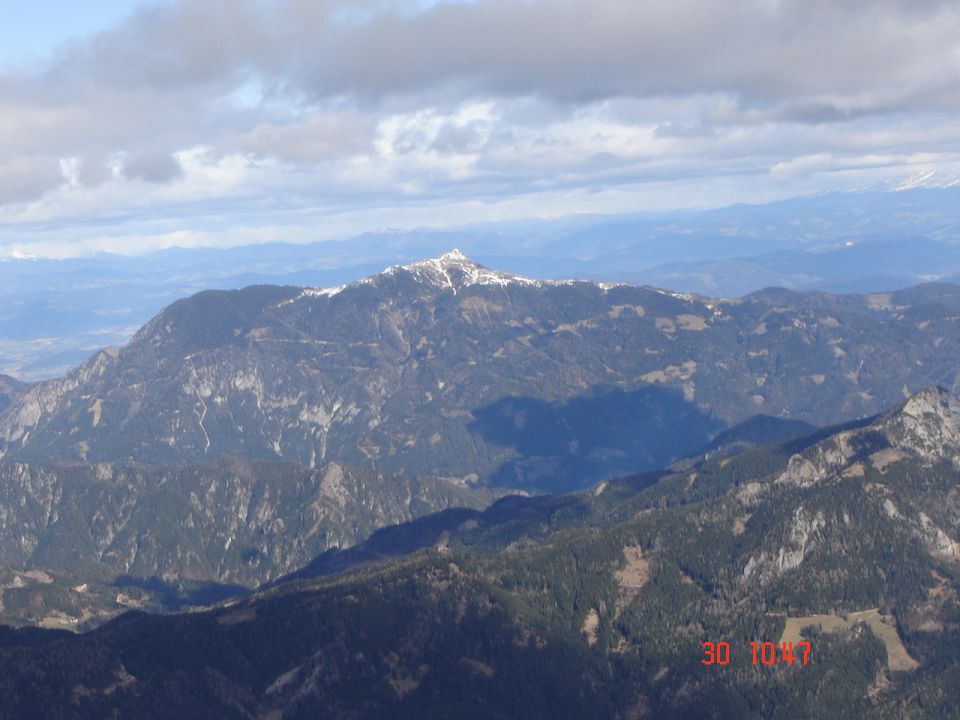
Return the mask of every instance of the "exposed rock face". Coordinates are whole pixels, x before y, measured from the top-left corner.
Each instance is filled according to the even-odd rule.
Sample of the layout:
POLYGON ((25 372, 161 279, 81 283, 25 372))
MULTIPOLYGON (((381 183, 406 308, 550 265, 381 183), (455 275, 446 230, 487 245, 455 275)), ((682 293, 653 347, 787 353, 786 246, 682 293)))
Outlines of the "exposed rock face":
POLYGON ((819 443, 791 457, 786 469, 778 475, 776 482, 804 487, 837 478, 842 475, 863 477, 863 462, 882 472, 892 465, 909 457, 927 463, 945 462, 960 466, 960 399, 946 389, 934 387, 917 393, 867 426, 839 432, 819 443))
POLYGON ((743 578, 749 580, 755 576, 766 577, 781 575, 787 571, 798 568, 809 552, 815 548, 818 543, 822 543, 822 536, 820 532, 826 525, 823 513, 819 511, 812 514, 801 505, 795 512, 787 530, 786 543, 778 548, 775 555, 766 553, 750 558, 743 570, 743 578))
POLYGON ((313 468, 335 459, 382 469, 544 489, 575 487, 617 473, 657 466, 700 449, 714 432, 759 413, 794 417, 819 425, 879 412, 907 389, 952 382, 960 366, 960 334, 955 333, 953 296, 916 289, 877 309, 864 298, 768 291, 734 301, 715 301, 648 288, 531 280, 484 269, 457 252, 436 259, 397 267, 344 288, 255 287, 233 292, 204 292, 171 305, 143 327, 125 349, 101 352, 65 377, 30 387, 0 417, 0 451, 5 459, 115 461, 178 464, 227 456, 290 460, 313 468))
MULTIPOLYGON (((902 492, 891 498, 891 488, 901 488, 901 483, 877 483, 878 479, 922 476, 926 469, 946 468, 953 474, 960 465, 960 400, 950 391, 935 387, 917 393, 871 422, 836 432, 792 455, 785 468, 772 477, 773 482, 747 482, 737 490, 736 496, 743 507, 750 508, 770 497, 778 485, 805 490, 827 486, 861 488, 877 511, 896 524, 899 531, 937 557, 952 560, 960 558, 960 495, 955 489, 944 498, 945 502, 929 503, 915 493, 902 492)), ((744 579, 755 577, 769 580, 799 566, 819 542, 822 548, 827 517, 822 510, 812 514, 801 505, 784 534, 783 543, 749 559, 742 572, 744 579)))
POLYGON ((933 388, 915 394, 881 421, 880 425, 894 446, 907 449, 930 462, 950 461, 960 467, 960 399, 955 395, 941 388, 933 388))

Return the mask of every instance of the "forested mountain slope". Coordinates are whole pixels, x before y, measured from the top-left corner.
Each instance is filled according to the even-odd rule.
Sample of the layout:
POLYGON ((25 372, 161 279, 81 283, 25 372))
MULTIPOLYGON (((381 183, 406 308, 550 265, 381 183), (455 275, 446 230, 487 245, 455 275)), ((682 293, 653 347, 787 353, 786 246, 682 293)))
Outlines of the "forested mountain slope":
POLYGON ((6 632, 0 652, 0 684, 9 717, 189 716, 298 718, 509 717, 624 717, 731 718, 950 717, 960 702, 959 506, 960 400, 943 389, 922 391, 881 416, 731 457, 710 459, 685 472, 642 474, 604 483, 589 491, 566 496, 503 499, 484 512, 452 511, 377 533, 349 554, 329 553, 300 575, 235 604, 192 615, 160 617, 130 614, 84 636, 6 632), (730 643, 730 663, 704 665, 704 642, 730 643), (752 661, 751 642, 776 644, 775 662, 752 661), (407 554, 391 558, 376 552, 402 543, 407 554))

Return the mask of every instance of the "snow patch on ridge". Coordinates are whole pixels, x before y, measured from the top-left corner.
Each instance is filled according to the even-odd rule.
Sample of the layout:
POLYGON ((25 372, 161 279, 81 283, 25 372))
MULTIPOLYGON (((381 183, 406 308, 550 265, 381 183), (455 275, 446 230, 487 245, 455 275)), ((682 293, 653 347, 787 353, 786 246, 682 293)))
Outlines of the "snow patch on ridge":
POLYGON ((332 297, 338 294, 349 286, 347 285, 341 285, 327 288, 313 287, 304 287, 299 294, 292 298, 277 303, 276 307, 282 307, 293 303, 305 298, 324 297, 332 297))
POLYGON ((942 189, 960 186, 960 179, 942 171, 934 169, 893 182, 890 188, 893 192, 898 192, 920 188, 927 188, 942 189))
POLYGON ((346 288, 347 284, 326 288, 319 288, 307 287, 302 291, 301 296, 317 297, 321 296, 328 297, 332 297, 336 295, 346 288))

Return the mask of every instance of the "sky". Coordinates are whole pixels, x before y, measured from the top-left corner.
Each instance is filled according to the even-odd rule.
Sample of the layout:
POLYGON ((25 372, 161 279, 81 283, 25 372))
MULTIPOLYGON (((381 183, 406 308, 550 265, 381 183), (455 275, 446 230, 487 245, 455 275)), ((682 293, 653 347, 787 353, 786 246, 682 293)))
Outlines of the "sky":
POLYGON ((960 177, 960 2, 932 0, 479 0, 457 2, 405 0, 172 0, 157 2, 48 0, 4 5, 0 45, 0 257, 85 255, 102 251, 136 254, 167 247, 226 246, 270 241, 309 242, 386 228, 443 227, 499 220, 710 207, 911 181, 950 182, 960 177))
POLYGON ((3 21, 0 25, 0 66, 34 60, 47 56, 64 43, 107 28, 121 21, 139 6, 134 0, 98 0, 94 2, 80 2, 76 0, 33 0, 27 2, 6 1, 1 8, 3 21))

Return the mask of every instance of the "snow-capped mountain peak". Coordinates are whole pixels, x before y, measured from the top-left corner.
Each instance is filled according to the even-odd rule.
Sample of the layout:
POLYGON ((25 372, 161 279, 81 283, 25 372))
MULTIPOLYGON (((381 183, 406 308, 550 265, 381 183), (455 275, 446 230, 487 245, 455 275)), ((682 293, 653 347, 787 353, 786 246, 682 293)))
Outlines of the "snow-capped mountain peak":
POLYGON ((411 275, 419 282, 450 290, 455 294, 467 287, 475 285, 500 286, 518 285, 540 287, 570 284, 575 280, 538 280, 520 275, 492 270, 474 261, 460 250, 455 248, 434 258, 390 266, 380 273, 357 281, 351 284, 325 288, 317 287, 307 287, 296 297, 279 304, 284 305, 308 297, 333 297, 348 288, 374 283, 383 278, 397 275, 403 273, 411 275))
POLYGON ((475 262, 458 249, 454 249, 437 257, 423 260, 408 264, 391 266, 381 274, 388 275, 404 272, 414 275, 418 280, 451 289, 455 293, 466 287, 473 285, 496 285, 503 286, 514 284, 540 286, 546 282, 517 275, 491 270, 475 262))

